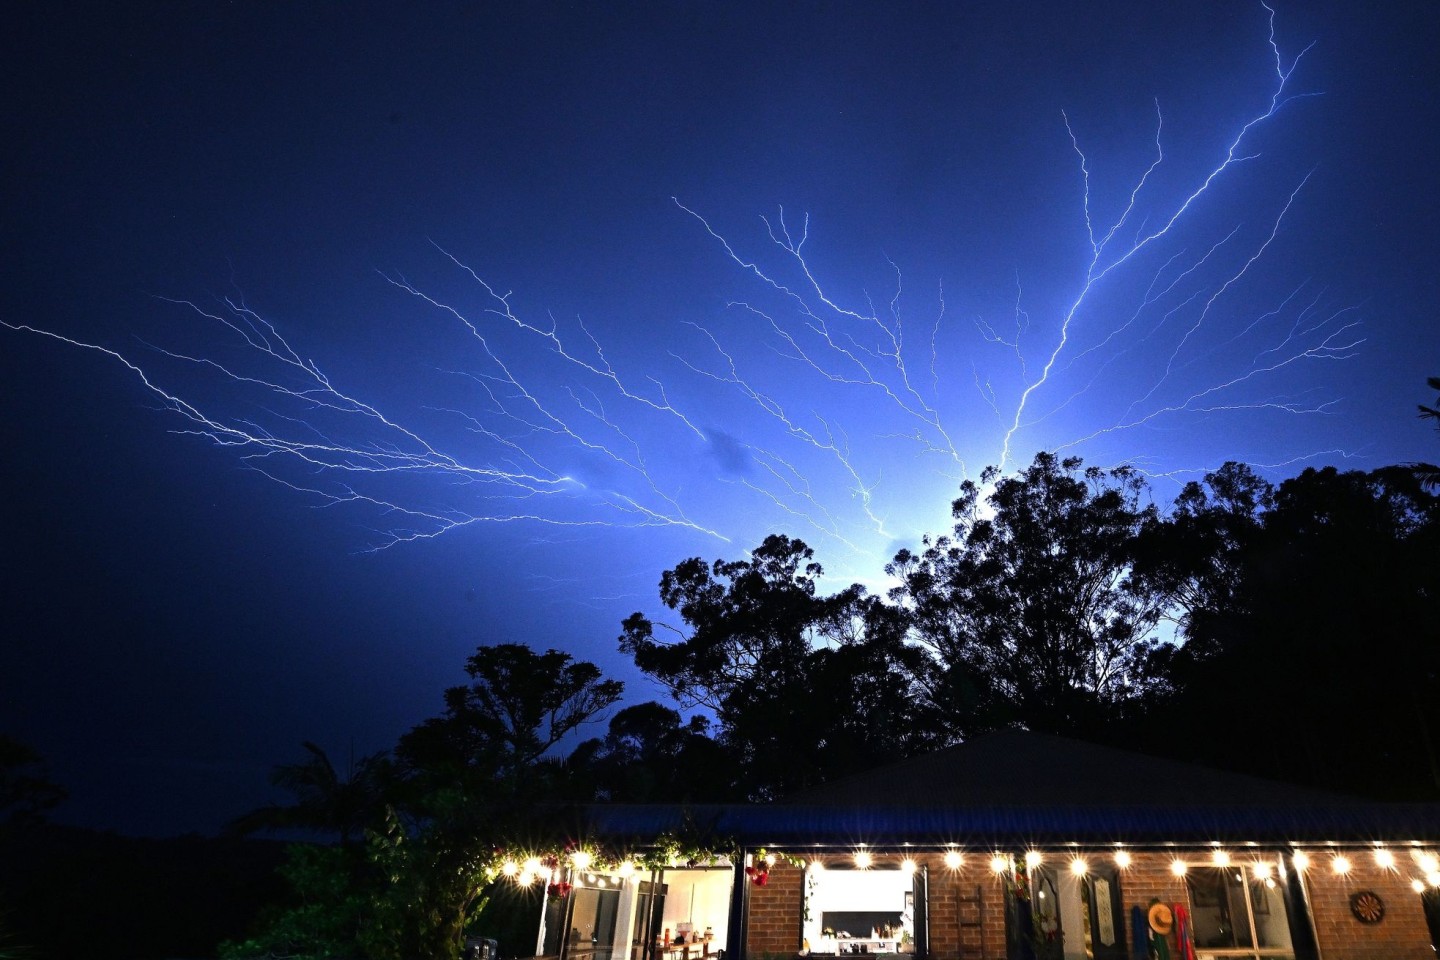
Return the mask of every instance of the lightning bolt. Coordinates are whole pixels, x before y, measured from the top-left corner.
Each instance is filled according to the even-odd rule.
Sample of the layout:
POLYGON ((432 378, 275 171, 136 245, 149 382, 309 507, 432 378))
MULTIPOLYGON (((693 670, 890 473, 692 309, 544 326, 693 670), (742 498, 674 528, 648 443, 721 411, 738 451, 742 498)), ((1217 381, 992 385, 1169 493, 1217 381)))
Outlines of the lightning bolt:
MULTIPOLYGON (((1307 174, 1259 226, 1194 224, 1214 185, 1257 158, 1251 135, 1300 96, 1288 90, 1309 45, 1287 62, 1276 39, 1275 11, 1264 3, 1271 59, 1261 103, 1237 120, 1206 166, 1178 188, 1164 189, 1166 118, 1157 99, 1145 158, 1115 194, 1115 212, 1102 215, 1105 174, 1084 147, 1084 119, 1064 110, 1054 135, 1079 160, 1077 280, 1049 301, 1016 271, 1012 296, 961 291, 963 325, 952 322, 957 292, 942 281, 916 285, 888 256, 877 296, 834 275, 820 231, 780 209, 748 233, 728 234, 712 218, 672 197, 679 218, 698 227, 695 238, 733 277, 738 291, 703 321, 680 318, 654 329, 655 361, 636 361, 607 346, 604 322, 531 316, 505 288, 432 239, 435 256, 458 278, 462 293, 445 296, 396 272, 379 273, 388 290, 464 345, 415 375, 439 395, 400 414, 331 377, 238 294, 207 308, 191 300, 160 298, 204 323, 206 350, 184 350, 145 341, 133 352, 2 319, 3 327, 102 355, 122 368, 180 424, 174 430, 235 452, 243 464, 322 507, 345 507, 379 519, 372 550, 426 540, 466 529, 517 523, 549 531, 623 528, 673 531, 692 539, 737 543, 781 527, 839 548, 854 565, 840 577, 867 576, 889 553, 893 540, 931 529, 946 516, 917 517, 915 502, 967 475, 967 461, 1011 466, 1022 432, 1054 423, 1051 450, 1131 442, 1173 425, 1229 416, 1324 417, 1338 400, 1295 381, 1311 369, 1352 358, 1364 342, 1356 307, 1333 308, 1305 282, 1263 310, 1245 307, 1243 297, 1311 177, 1307 174), (174 385, 198 378, 213 390, 204 401, 174 385), (1140 376, 1127 370, 1153 353, 1162 361, 1140 376)), ((1151 477, 1177 481, 1204 468, 1163 469, 1143 443, 1127 461, 1151 477)), ((1322 455, 1317 453, 1252 463, 1280 467, 1322 455)))
POLYGON ((1062 318, 1058 340, 1038 377, 1027 385, 1021 394, 1010 425, 1003 438, 999 463, 1002 469, 1009 463, 1014 437, 1021 427, 1026 408, 1032 396, 1046 385, 1052 370, 1069 343, 1072 323, 1098 283, 1134 258, 1142 251, 1171 232, 1191 208, 1210 188, 1214 182, 1236 164, 1253 157, 1241 156, 1238 152, 1251 130, 1274 117, 1284 105, 1296 97, 1287 97, 1285 91, 1290 78, 1300 61, 1313 45, 1308 45, 1285 67, 1275 34, 1275 10, 1262 2, 1268 16, 1268 42, 1274 56, 1276 81, 1265 109, 1247 120, 1230 141, 1223 157, 1172 210, 1159 227, 1149 232, 1141 231, 1133 242, 1108 260, 1104 259, 1106 248, 1134 210, 1136 199, 1149 177, 1165 159, 1160 144, 1160 131, 1163 121, 1158 102, 1156 132, 1157 157, 1137 181, 1127 204, 1101 240, 1096 240, 1091 212, 1090 175, 1088 161, 1066 115, 1064 120, 1074 150, 1080 158, 1084 183, 1083 208, 1092 253, 1083 285, 1062 318))

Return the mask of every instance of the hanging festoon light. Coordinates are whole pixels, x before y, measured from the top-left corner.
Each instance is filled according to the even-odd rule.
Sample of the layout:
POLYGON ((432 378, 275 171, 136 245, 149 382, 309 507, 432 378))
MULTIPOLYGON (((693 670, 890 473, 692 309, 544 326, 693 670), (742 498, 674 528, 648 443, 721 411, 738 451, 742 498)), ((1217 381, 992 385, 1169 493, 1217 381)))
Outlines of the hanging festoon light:
POLYGON ((1390 850, 1383 848, 1375 850, 1374 857, 1376 865, 1382 869, 1389 870, 1395 869, 1396 865, 1395 859, 1393 854, 1390 850))
POLYGON ((1027 868, 1034 868, 1040 866, 1043 861, 1042 854, 1038 851, 1033 849, 1026 852, 1024 856, 1024 861, 1027 868))
POLYGON ((917 865, 914 860, 907 858, 901 861, 901 868, 904 873, 908 875, 912 875, 916 873, 918 869, 917 865))
POLYGON ((620 863, 617 869, 618 875, 622 878, 629 878, 635 873, 636 867, 632 860, 626 859, 620 863))
POLYGON ((1171 874, 1177 877, 1181 877, 1185 876, 1188 870, 1187 864, 1183 861, 1177 859, 1172 862, 1170 866, 1171 874))
POLYGON ((1088 865, 1084 859, 1077 857, 1070 862, 1070 872, 1077 877, 1082 877, 1086 875, 1088 871, 1088 865))
POLYGON ((870 853, 864 850, 857 850, 854 854, 854 862, 856 867, 860 869, 869 869, 873 863, 873 859, 870 853))
POLYGON ((583 871, 587 869, 593 861, 593 856, 589 852, 582 849, 577 849, 572 853, 570 858, 573 866, 577 871, 583 871))
POLYGON ((1217 867, 1224 868, 1229 866, 1232 861, 1228 852, 1222 849, 1215 849, 1212 854, 1212 862, 1217 867))
POLYGON ((1010 869, 1010 861, 1008 857, 997 852, 990 860, 990 868, 994 873, 999 874, 1004 873, 1010 869))
POLYGON ((943 862, 947 868, 953 871, 958 870, 963 866, 964 858, 960 851, 952 848, 946 851, 943 858, 943 862))
POLYGON ((1303 871, 1309 868, 1310 864, 1310 858, 1302 851, 1295 851, 1292 856, 1292 862, 1297 871, 1303 871))
POLYGON ((1118 850, 1114 856, 1114 864, 1120 869, 1126 869, 1130 867, 1132 863, 1132 858, 1130 853, 1125 850, 1118 850))
POLYGON ((1268 861, 1258 861, 1253 864, 1252 872, 1256 880, 1263 881, 1270 879, 1273 872, 1273 867, 1268 861))
POLYGON ((501 872, 505 877, 514 878, 520 874, 521 870, 520 865, 512 860, 508 859, 502 863, 501 872))
POLYGON ((1338 875, 1344 875, 1349 873, 1352 866, 1351 861, 1346 857, 1341 855, 1333 858, 1331 865, 1333 872, 1338 875))

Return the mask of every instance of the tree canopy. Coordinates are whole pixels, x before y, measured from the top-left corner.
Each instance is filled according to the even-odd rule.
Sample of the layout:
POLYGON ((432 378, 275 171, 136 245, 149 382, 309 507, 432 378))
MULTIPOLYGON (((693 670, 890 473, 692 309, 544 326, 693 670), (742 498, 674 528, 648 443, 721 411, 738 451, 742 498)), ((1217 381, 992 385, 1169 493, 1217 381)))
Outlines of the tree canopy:
POLYGON ((824 572, 802 540, 770 535, 747 559, 738 561, 687 559, 661 576, 661 602, 679 614, 683 625, 659 626, 639 612, 626 619, 619 646, 686 707, 708 707, 718 722, 718 737, 734 777, 727 792, 739 798, 765 799, 912 752, 927 735, 909 693, 918 655, 903 642, 903 628, 891 611, 856 584, 826 597, 816 587, 824 572))
POLYGON ((1003 478, 991 467, 978 482, 966 481, 953 505, 954 533, 925 539, 919 555, 903 549, 886 569, 901 582, 891 594, 908 617, 912 640, 927 653, 917 683, 946 722, 962 737, 1014 725, 1049 733, 1092 734, 1123 711, 1143 687, 1146 658, 1163 611, 1164 597, 1132 575, 1138 535, 1156 516, 1140 476, 1126 467, 1105 471, 1042 452, 1021 474, 1003 478))

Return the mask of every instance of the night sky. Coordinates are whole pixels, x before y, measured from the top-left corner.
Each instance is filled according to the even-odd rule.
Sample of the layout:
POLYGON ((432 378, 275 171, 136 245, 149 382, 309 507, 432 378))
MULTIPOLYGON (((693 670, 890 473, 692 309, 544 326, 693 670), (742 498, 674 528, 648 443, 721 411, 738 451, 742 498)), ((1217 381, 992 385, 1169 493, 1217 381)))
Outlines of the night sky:
POLYGON ((57 819, 142 834, 205 832, 274 797, 265 776, 314 739, 339 760, 376 750, 431 714, 477 644, 506 641, 568 650, 627 680, 631 702, 661 695, 615 652, 622 617, 656 609, 659 572, 688 556, 737 558, 773 530, 805 538, 837 585, 857 579, 883 590, 885 558, 945 524, 957 482, 1004 458, 1011 469, 1044 447, 1149 472, 1159 500, 1227 458, 1251 461, 1276 480, 1325 463, 1359 469, 1440 456, 1440 438, 1414 415, 1440 365, 1437 170, 1440 6, 1336 3, 1276 6, 1281 71, 1313 42, 1285 84, 1279 109, 1247 132, 1230 163, 1190 202, 1247 122, 1268 113, 1280 79, 1260 3, 1028 3, 312 4, 34 5, 10 19, 0 50, 7 85, 0 320, 118 351, 216 424, 329 457, 330 469, 261 447, 219 448, 113 357, 22 330, 0 330, 1 565, 0 729, 40 750, 72 795, 57 819), (387 422, 258 389, 256 379, 304 391, 300 362, 387 422), (247 350, 241 333, 276 346, 278 358, 247 350))

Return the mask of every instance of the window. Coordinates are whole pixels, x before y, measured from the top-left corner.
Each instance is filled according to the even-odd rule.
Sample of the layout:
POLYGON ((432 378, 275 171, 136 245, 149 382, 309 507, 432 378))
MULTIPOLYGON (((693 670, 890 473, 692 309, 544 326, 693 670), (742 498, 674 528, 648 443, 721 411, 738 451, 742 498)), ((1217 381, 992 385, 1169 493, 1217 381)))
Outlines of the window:
POLYGON ((1192 931, 1198 960, 1214 957, 1292 958, 1293 950, 1282 890, 1274 878, 1257 879, 1240 868, 1191 866, 1186 876, 1191 901, 1192 931))
POLYGON ((916 953, 915 932, 916 876, 903 869, 822 869, 812 864, 807 870, 806 912, 802 932, 802 949, 808 949, 810 955, 891 954, 916 953))
POLYGON ((733 874, 729 867, 668 869, 652 874, 653 880, 602 873, 575 873, 575 884, 568 898, 548 900, 543 923, 542 956, 564 955, 569 960, 709 960, 725 947, 733 874))

